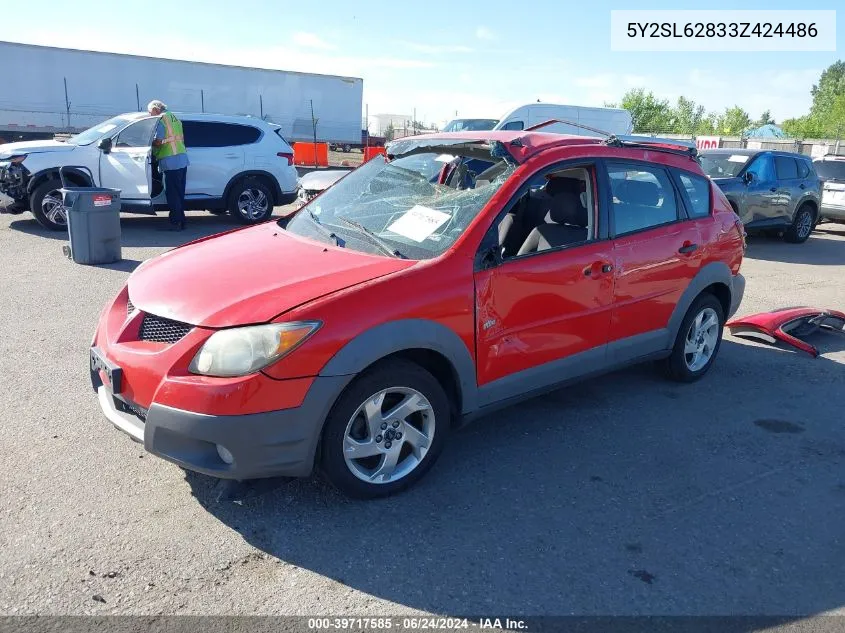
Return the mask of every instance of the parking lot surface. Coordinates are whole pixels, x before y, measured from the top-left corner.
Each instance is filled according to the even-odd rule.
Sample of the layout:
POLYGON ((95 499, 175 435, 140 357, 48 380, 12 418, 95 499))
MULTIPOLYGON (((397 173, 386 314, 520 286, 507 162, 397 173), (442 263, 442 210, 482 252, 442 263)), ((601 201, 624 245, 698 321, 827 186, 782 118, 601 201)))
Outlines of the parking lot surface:
MULTIPOLYGON (((727 337, 711 374, 695 385, 667 383, 651 366, 634 367, 499 412, 454 435, 437 465, 416 487, 397 497, 373 502, 347 501, 318 480, 228 483, 189 473, 147 454, 103 418, 89 384, 87 351, 99 312, 139 262, 189 239, 232 228, 227 218, 192 212, 187 233, 157 233, 165 218, 125 217, 122 263, 92 268, 74 264, 62 255, 63 235, 43 231, 29 215, 0 217, 0 298, 0 371, 4 394, 0 432, 0 614, 280 614, 383 615, 425 612, 442 614, 607 615, 804 615, 845 610, 845 336, 819 334, 812 341, 824 351, 820 358, 727 337)), ((740 315, 793 305, 845 308, 845 226, 824 225, 802 246, 765 238, 752 238, 743 270, 749 284, 740 315)))

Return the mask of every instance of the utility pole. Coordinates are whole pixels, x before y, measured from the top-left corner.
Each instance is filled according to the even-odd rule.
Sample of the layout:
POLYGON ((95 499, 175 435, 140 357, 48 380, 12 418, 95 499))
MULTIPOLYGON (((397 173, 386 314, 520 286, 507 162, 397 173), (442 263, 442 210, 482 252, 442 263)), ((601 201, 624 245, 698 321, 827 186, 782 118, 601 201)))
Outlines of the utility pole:
POLYGON ((201 112, 205 113, 204 112, 204 91, 205 90, 201 89, 201 112))
POLYGON ((70 103, 68 95, 67 79, 64 76, 64 88, 66 104, 66 108, 67 122, 68 131, 70 131, 70 125, 71 127, 70 118, 70 103))
POLYGON ((314 155, 314 166, 316 170, 318 168, 317 151, 317 136, 316 132, 317 124, 317 120, 314 116, 313 99, 310 100, 310 105, 312 124, 313 135, 314 155))
POLYGON ((367 150, 369 147, 369 123, 368 108, 368 104, 365 104, 365 127, 366 131, 365 148, 365 155, 367 150))
POLYGON ((135 88, 136 86, 136 95, 137 111, 141 111, 140 99, 139 92, 139 87, 137 83, 136 82, 135 88))
POLYGON ((262 120, 264 119, 263 104, 263 97, 260 93, 259 95, 260 107, 260 115, 262 120))
POLYGON ((417 124, 416 117, 416 108, 414 108, 413 111, 413 119, 412 123, 413 131, 413 135, 416 135, 416 129, 417 124))

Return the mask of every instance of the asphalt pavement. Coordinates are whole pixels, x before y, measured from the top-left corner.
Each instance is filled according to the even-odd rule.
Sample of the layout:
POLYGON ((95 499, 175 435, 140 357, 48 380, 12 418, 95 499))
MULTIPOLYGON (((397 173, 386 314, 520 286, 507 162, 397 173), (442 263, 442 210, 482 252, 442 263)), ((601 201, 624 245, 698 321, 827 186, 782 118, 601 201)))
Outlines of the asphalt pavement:
MULTIPOLYGON (((650 365, 628 369, 501 411, 454 435, 437 465, 416 487, 397 497, 373 502, 348 501, 318 479, 232 484, 193 474, 149 455, 104 419, 88 382, 87 353, 97 316, 140 262, 186 240, 233 227, 227 218, 192 212, 187 234, 155 232, 166 219, 127 216, 123 223, 123 261, 112 266, 80 267, 62 256, 64 236, 42 230, 30 216, 0 216, 0 372, 3 388, 0 430, 0 614, 280 614, 383 615, 407 613, 549 615, 805 615, 845 611, 845 335, 821 334, 812 339, 824 352, 817 360, 794 350, 726 338, 715 366, 705 380, 689 386, 666 382, 650 365)), ((749 283, 740 314, 800 304, 845 308, 845 226, 823 225, 804 246, 753 237, 743 269, 749 283)))

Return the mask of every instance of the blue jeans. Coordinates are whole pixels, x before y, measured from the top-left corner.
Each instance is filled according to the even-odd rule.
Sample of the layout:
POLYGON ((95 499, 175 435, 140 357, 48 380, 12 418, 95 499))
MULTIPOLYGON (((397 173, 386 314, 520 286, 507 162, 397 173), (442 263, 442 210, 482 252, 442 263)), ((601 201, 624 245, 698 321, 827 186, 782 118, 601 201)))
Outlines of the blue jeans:
POLYGON ((169 217, 171 224, 176 225, 184 224, 185 220, 184 205, 187 167, 182 169, 168 170, 163 171, 163 175, 166 199, 170 210, 169 217))

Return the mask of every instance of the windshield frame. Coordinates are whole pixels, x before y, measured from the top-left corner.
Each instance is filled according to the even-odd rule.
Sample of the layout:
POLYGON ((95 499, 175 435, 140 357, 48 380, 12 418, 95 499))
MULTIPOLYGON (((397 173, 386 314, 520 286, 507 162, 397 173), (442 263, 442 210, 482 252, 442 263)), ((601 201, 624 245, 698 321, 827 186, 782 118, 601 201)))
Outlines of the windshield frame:
POLYGON ((481 159, 472 151, 473 156, 466 156, 447 144, 405 153, 390 159, 379 156, 353 170, 299 209, 290 219, 279 219, 279 225, 304 238, 373 255, 404 258, 418 261, 435 259, 451 251, 468 233, 500 189, 508 183, 516 170, 515 161, 486 152, 481 159), (469 176, 462 172, 459 179, 441 184, 444 173, 447 166, 453 169, 466 166, 469 176), (482 185, 476 187, 475 178, 483 174, 482 185))
POLYGON ((101 122, 67 139, 66 143, 79 146, 88 146, 104 138, 114 136, 131 124, 143 119, 144 117, 135 117, 132 115, 121 114, 101 122), (79 138, 90 133, 98 133, 90 141, 82 142, 77 141, 79 138), (99 128, 114 124, 115 126, 103 132, 98 132, 99 128))

